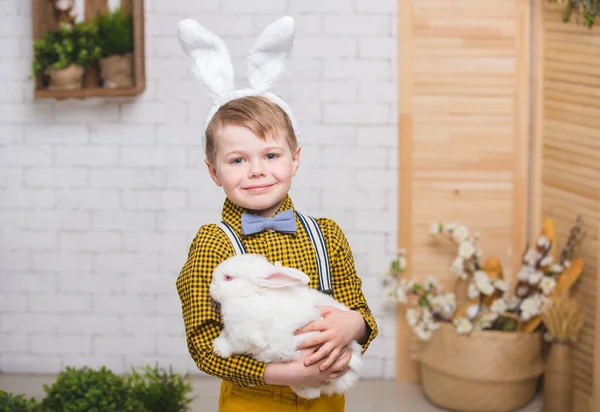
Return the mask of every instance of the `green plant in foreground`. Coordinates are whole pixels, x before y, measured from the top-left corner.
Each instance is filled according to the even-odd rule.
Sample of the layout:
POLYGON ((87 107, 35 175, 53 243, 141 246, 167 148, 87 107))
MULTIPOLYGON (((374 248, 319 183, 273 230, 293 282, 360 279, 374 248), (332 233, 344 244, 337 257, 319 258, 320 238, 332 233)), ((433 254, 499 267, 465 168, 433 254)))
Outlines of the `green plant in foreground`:
POLYGON ((133 369, 132 374, 129 378, 129 385, 135 398, 141 401, 149 412, 182 412, 189 411, 189 405, 193 399, 188 395, 192 392, 191 379, 187 374, 183 376, 172 372, 171 368, 167 371, 156 366, 152 367, 148 365, 144 369, 140 371, 133 369))
POLYGON ((131 391, 124 379, 104 367, 98 370, 94 370, 87 367, 77 368, 68 367, 60 373, 53 385, 44 385, 46 396, 41 403, 41 407, 44 412, 147 412, 142 403, 131 395, 131 391))
POLYGON ((4 391, 0 391, 0 412, 35 412, 39 411, 39 405, 34 398, 28 399, 23 395, 17 395, 4 391))

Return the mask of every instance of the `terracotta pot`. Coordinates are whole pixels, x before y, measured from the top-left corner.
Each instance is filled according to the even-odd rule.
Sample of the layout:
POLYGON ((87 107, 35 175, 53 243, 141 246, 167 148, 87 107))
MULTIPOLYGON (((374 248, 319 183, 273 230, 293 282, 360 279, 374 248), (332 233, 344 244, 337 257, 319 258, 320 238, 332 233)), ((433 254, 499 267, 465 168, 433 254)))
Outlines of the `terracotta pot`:
POLYGON ((447 409, 466 412, 501 412, 515 410, 528 403, 534 397, 538 378, 543 372, 544 367, 541 355, 541 333, 534 333, 491 331, 475 331, 468 335, 458 335, 453 325, 442 324, 425 347, 421 357, 421 373, 425 396, 435 404, 447 409))
POLYGON ((63 69, 56 69, 52 68, 45 70, 49 78, 48 90, 73 90, 82 88, 82 81, 84 70, 82 66, 73 63, 65 68, 63 69))
POLYGON ((99 60, 100 75, 103 81, 103 87, 107 88, 130 87, 133 85, 133 56, 130 52, 126 54, 110 56, 99 60))

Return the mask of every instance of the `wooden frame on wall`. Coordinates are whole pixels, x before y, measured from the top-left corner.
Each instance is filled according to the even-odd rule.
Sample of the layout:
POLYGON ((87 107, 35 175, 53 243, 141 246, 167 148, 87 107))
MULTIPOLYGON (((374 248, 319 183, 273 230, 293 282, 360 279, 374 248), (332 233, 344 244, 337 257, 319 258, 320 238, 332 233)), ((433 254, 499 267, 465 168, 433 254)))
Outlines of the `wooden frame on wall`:
MULTIPOLYGON (((51 98, 58 99, 100 97, 131 97, 141 94, 145 89, 145 69, 144 18, 144 0, 121 0, 121 8, 133 17, 134 43, 133 61, 134 83, 132 87, 111 88, 93 87, 86 87, 81 89, 54 91, 42 87, 41 82, 37 78, 34 94, 35 99, 51 98)), ((55 18, 53 5, 51 0, 32 0, 32 8, 33 40, 42 38, 46 31, 58 29, 58 23, 55 18)), ((94 19, 96 15, 105 13, 108 9, 108 0, 85 0, 85 10, 84 14, 86 22, 94 19)))

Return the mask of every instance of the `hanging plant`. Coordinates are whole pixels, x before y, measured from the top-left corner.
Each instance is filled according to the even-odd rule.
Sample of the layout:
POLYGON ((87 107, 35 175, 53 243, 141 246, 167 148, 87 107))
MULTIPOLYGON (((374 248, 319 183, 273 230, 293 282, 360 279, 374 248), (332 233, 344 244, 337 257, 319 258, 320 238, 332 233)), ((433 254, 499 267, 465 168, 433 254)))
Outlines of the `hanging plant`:
POLYGON ((600 0, 547 0, 551 3, 557 3, 564 4, 563 13, 563 22, 569 22, 573 14, 575 17, 575 22, 590 28, 594 25, 596 18, 600 17, 600 0))

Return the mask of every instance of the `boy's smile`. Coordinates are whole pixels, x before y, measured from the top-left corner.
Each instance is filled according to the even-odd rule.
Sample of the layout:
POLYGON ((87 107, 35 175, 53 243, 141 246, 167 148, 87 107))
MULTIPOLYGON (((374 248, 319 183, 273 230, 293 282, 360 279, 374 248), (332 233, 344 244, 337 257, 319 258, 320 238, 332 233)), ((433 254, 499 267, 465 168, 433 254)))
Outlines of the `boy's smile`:
POLYGON ((293 154, 284 136, 268 136, 263 140, 246 127, 233 125, 226 125, 219 134, 215 162, 206 161, 212 179, 218 186, 222 186, 228 198, 237 205, 265 217, 269 217, 277 211, 290 188, 292 178, 296 173, 299 163, 299 146, 293 154))
POLYGON ((245 189, 252 192, 263 192, 274 186, 275 185, 266 184, 264 185, 258 185, 250 186, 246 188, 245 189))

